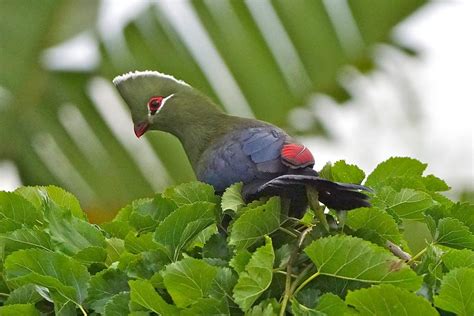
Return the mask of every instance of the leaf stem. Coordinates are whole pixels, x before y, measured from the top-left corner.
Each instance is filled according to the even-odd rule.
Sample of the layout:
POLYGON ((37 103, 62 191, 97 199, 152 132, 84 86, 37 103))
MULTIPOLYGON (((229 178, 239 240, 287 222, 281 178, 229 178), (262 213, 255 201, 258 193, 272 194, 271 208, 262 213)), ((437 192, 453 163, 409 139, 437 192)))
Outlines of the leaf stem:
MULTIPOLYGON (((285 271, 279 270, 275 270, 274 268, 273 272, 275 273, 284 274, 282 275, 287 275, 287 272, 285 271)), ((293 274, 291 274, 292 279, 293 278, 297 278, 297 275, 293 274)))
POLYGON ((326 216, 324 213, 324 209, 319 202, 319 194, 317 190, 313 187, 312 187, 308 185, 306 187, 306 191, 308 202, 309 205, 314 212, 319 221, 328 232, 330 231, 329 225, 327 221, 326 216))
POLYGON ((310 282, 318 276, 320 275, 320 272, 318 271, 312 275, 299 285, 296 289, 293 294, 295 295, 304 287, 310 282))
POLYGON ((299 237, 296 234, 289 230, 281 226, 278 229, 295 238, 299 237))
POLYGON ((284 295, 281 306, 280 312, 280 316, 282 316, 286 315, 286 308, 289 298, 291 294, 290 292, 291 284, 292 264, 293 258, 294 260, 294 254, 298 251, 294 251, 291 256, 288 263, 287 268, 285 284, 285 290, 284 295))
POLYGON ((1 296, 9 297, 11 295, 7 293, 0 293, 0 297, 1 296))
POLYGON ((312 265, 309 265, 298 275, 293 283, 291 282, 292 272, 292 266, 294 261, 298 255, 305 238, 308 234, 313 228, 313 226, 310 226, 300 233, 300 235, 297 241, 297 245, 293 250, 291 255, 288 261, 287 268, 285 284, 285 290, 283 299, 281 305, 280 316, 286 315, 286 309, 288 302, 290 298, 294 293, 294 289, 299 282, 300 279, 304 276, 306 272, 312 265))
POLYGON ((84 316, 87 316, 88 315, 84 308, 83 309, 82 305, 78 304, 78 306, 84 316))
POLYGON ((306 275, 311 268, 313 268, 313 264, 311 263, 307 265, 296 278, 292 285, 291 290, 292 293, 295 294, 295 290, 300 283, 301 281, 306 275))
POLYGON ((409 260, 406 262, 409 266, 410 265, 413 263, 427 251, 429 246, 433 245, 431 244, 430 244, 415 255, 409 260))

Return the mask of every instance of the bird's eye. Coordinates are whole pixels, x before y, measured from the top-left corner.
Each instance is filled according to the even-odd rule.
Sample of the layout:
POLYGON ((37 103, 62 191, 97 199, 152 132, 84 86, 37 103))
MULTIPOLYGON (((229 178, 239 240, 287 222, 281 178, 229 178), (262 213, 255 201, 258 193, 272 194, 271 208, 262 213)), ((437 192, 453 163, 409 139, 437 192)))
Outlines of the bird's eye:
POLYGON ((150 112, 150 114, 154 115, 159 109, 162 103, 163 97, 160 96, 156 97, 151 97, 148 103, 148 108, 150 112))

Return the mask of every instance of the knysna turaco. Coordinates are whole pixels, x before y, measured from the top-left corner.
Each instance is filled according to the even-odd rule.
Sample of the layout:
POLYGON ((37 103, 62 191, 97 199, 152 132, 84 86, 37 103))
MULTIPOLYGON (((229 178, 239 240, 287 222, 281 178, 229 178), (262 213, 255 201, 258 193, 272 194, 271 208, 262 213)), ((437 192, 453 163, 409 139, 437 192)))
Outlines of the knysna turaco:
POLYGON ((348 210, 359 207, 368 206, 367 196, 359 191, 367 189, 360 185, 337 183, 320 178, 313 168, 314 158, 308 148, 294 140, 280 128, 260 120, 244 118, 228 115, 222 111, 207 97, 184 82, 167 75, 154 71, 135 71, 116 77, 113 82, 130 109, 133 118, 135 135, 140 138, 148 130, 157 130, 167 132, 176 136, 182 144, 198 180, 212 185, 218 193, 222 193, 227 187, 237 182, 243 182, 242 194, 247 202, 262 196, 278 195, 289 202, 291 216, 302 217, 308 203, 307 190, 317 191, 320 201, 328 207, 338 210, 348 210))

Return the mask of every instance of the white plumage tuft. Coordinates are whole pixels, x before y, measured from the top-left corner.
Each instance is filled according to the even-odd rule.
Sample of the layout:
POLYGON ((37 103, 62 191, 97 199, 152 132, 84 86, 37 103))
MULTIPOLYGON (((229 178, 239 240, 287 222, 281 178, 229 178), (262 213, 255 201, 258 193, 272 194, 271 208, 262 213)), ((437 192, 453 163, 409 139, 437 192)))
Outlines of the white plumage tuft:
POLYGON ((130 79, 134 79, 140 76, 143 76, 158 77, 170 79, 174 81, 179 84, 186 85, 184 86, 188 86, 190 85, 181 80, 177 79, 171 75, 166 74, 155 71, 146 70, 144 71, 132 71, 118 76, 113 79, 113 84, 117 86, 118 85, 122 82, 127 80, 130 79))

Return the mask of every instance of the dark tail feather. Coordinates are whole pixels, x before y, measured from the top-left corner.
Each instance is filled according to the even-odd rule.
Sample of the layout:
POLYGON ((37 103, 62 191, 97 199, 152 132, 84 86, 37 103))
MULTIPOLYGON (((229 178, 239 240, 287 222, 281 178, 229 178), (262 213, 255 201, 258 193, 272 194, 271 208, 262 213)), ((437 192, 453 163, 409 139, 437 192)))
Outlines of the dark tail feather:
POLYGON ((319 191, 319 200, 325 205, 330 208, 338 210, 349 210, 361 207, 370 207, 370 203, 367 201, 368 197, 364 194, 356 191, 344 190, 335 190, 333 191, 319 191))
POLYGON ((305 190, 304 186, 309 185, 314 186, 317 190, 319 194, 319 200, 328 207, 337 210, 348 210, 360 207, 366 207, 370 206, 369 197, 361 191, 371 192, 371 189, 361 185, 334 182, 312 175, 292 175, 283 175, 262 184, 258 187, 255 193, 256 196, 281 194, 290 191, 305 190))

